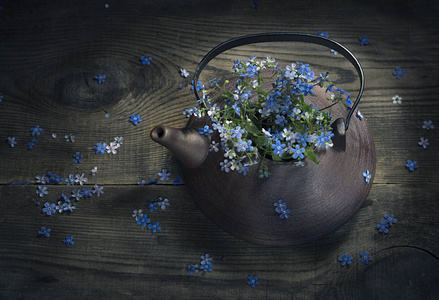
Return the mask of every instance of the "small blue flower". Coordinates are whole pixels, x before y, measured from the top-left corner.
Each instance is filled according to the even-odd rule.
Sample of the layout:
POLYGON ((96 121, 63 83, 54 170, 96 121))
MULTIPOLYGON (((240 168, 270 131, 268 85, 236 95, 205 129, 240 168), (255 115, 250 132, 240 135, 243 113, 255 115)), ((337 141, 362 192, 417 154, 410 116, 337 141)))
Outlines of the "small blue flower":
POLYGON ((104 154, 106 152, 106 148, 107 144, 105 143, 97 143, 97 145, 92 148, 97 151, 95 153, 97 154, 104 154))
POLYGON ((305 147, 310 140, 306 133, 302 135, 302 134, 299 133, 297 138, 297 142, 298 144, 302 143, 302 146, 305 147))
POLYGON ((83 188, 82 191, 83 197, 90 197, 94 194, 92 194, 92 190, 91 189, 83 188))
POLYGON ((68 176, 69 177, 65 179, 65 181, 68 186, 71 186, 75 184, 75 179, 73 174, 69 174, 68 176))
POLYGON ((258 280, 258 276, 254 275, 255 276, 248 276, 248 279, 247 284, 251 286, 251 287, 255 287, 255 285, 259 284, 258 280))
POLYGON ((150 201, 147 203, 147 207, 150 212, 155 211, 153 210, 157 210, 157 202, 154 202, 150 201))
POLYGON ((391 226, 393 226, 391 225, 397 223, 397 219, 395 219, 393 214, 390 215, 386 214, 385 213, 384 217, 386 220, 388 225, 391 226))
POLYGON ((66 246, 74 245, 72 244, 74 244, 73 240, 73 236, 67 236, 63 241, 64 244, 65 242, 66 246))
POLYGON ((169 180, 169 175, 171 174, 169 171, 168 173, 166 169, 162 169, 162 171, 160 172, 158 172, 158 176, 160 177, 160 180, 169 180))
POLYGON ((370 255, 368 251, 363 252, 365 253, 360 253, 360 260, 358 260, 362 263, 368 264, 369 261, 372 260, 372 256, 370 255))
POLYGON ((181 185, 182 184, 181 179, 182 179, 179 175, 174 182, 173 180, 173 185, 181 185))
POLYGON ((99 73, 99 74, 94 77, 94 79, 98 81, 98 84, 100 84, 104 82, 105 82, 106 75, 102 74, 99 73))
POLYGON ((405 77, 405 70, 401 69, 398 65, 393 72, 393 75, 396 76, 397 79, 404 77, 405 77))
POLYGON ((32 139, 32 141, 28 143, 28 149, 33 149, 36 145, 38 143, 38 139, 32 139))
POLYGON ((80 152, 75 152, 77 153, 73 154, 73 162, 76 163, 81 163, 81 158, 83 158, 83 157, 80 152))
POLYGON ((351 264, 353 257, 349 255, 349 256, 345 253, 341 255, 338 259, 341 263, 341 266, 345 266, 347 264, 351 264))
POLYGON ((145 64, 150 65, 151 61, 152 58, 148 56, 142 56, 140 60, 141 60, 142 64, 145 64))
POLYGON ((146 185, 146 183, 145 179, 140 180, 142 181, 137 182, 138 185, 146 185))
MULTIPOLYGON (((197 84, 196 88, 198 92, 199 91, 202 90, 204 86, 203 85, 201 81, 198 81, 197 84)), ((194 85, 194 81, 192 81, 191 84, 191 90, 194 90, 195 89, 194 85)))
POLYGON ((434 125, 432 120, 424 120, 423 123, 422 128, 427 130, 428 131, 434 129, 434 125))
POLYGON ((305 152, 305 148, 302 148, 298 145, 296 145, 294 149, 293 147, 293 158, 296 159, 299 157, 299 158, 303 159, 304 157, 303 153, 305 152))
POLYGON ((369 38, 365 37, 367 36, 365 35, 361 37, 359 37, 360 44, 363 46, 369 44, 370 41, 369 38))
POLYGON ((158 197, 157 199, 157 203, 158 207, 159 207, 163 210, 165 210, 167 206, 170 206, 169 199, 165 197, 166 198, 158 197))
POLYGON ((212 263, 206 263, 202 265, 200 265, 200 269, 206 271, 210 271, 214 270, 212 268, 212 263))
POLYGON ((317 31, 317 32, 319 36, 328 38, 329 36, 327 32, 317 31))
POLYGON ((289 217, 289 213, 290 215, 291 211, 292 210, 285 208, 281 210, 280 215, 279 214, 280 219, 285 219, 283 218, 288 219, 289 217))
POLYGON ((282 155, 284 151, 283 152, 283 148, 287 147, 286 146, 286 145, 282 143, 278 140, 276 140, 276 144, 272 144, 273 154, 280 156, 282 155))
POLYGON ((206 255, 202 255, 200 256, 201 260, 200 264, 203 265, 207 264, 211 264, 211 263, 213 259, 210 255, 209 253, 204 254, 206 255))
POLYGON ((161 230, 161 227, 159 226, 159 222, 156 221, 155 223, 151 224, 148 225, 148 228, 152 230, 153 234, 154 233, 158 230, 161 230))
POLYGON ((39 127, 39 125, 36 125, 30 129, 31 133, 32 136, 36 135, 39 136, 41 134, 42 128, 39 127))
POLYGON ((388 233, 388 229, 387 228, 389 225, 387 221, 382 221, 376 226, 379 230, 379 232, 384 233, 388 233))
POLYGON ((239 117, 240 115, 240 108, 236 102, 233 106, 232 104, 232 108, 236 111, 235 112, 239 117))
POLYGON ((360 121, 363 120, 364 117, 358 108, 357 110, 356 117, 358 117, 360 121))
POLYGON ((245 133, 245 130, 243 129, 239 126, 238 126, 234 129, 229 130, 231 131, 231 138, 234 138, 241 139, 243 134, 245 133))
POLYGON ((16 137, 8 137, 8 143, 12 148, 15 147, 15 146, 17 143, 16 139, 14 138, 16 137))
POLYGON ((69 197, 76 199, 74 200, 79 201, 83 196, 83 194, 81 190, 80 189, 76 190, 76 189, 71 192, 73 194, 69 197))
POLYGON ((136 217, 137 223, 137 225, 142 225, 140 226, 145 227, 149 222, 150 224, 150 220, 149 217, 148 219, 146 214, 141 214, 141 215, 136 217))
POLYGON ((188 267, 187 265, 188 273, 189 274, 194 274, 198 272, 197 268, 199 267, 196 265, 189 265, 188 267))
POLYGON ((406 167, 408 167, 410 171, 413 171, 419 167, 416 161, 407 160, 406 167))
POLYGON ((44 186, 39 185, 38 187, 38 191, 37 189, 36 193, 39 197, 43 197, 48 194, 47 188, 48 187, 44 186))
POLYGON ((46 237, 50 237, 50 233, 51 229, 50 228, 42 227, 41 228, 38 232, 38 234, 43 235, 46 237))
POLYGON ((203 134, 207 136, 211 134, 214 131, 210 129, 208 125, 205 125, 204 128, 200 128, 198 129, 199 133, 199 134, 203 135, 203 134))
POLYGON ((42 212, 46 213, 46 215, 51 215, 51 214, 56 212, 55 207, 57 206, 54 203, 50 204, 47 202, 44 205, 43 209, 42 207, 42 212))
POLYGON ((256 9, 257 11, 258 8, 259 0, 253 0, 252 8, 256 9))
POLYGON ((371 178, 371 173, 370 175, 369 170, 366 170, 366 172, 363 172, 363 176, 364 176, 366 184, 367 183, 369 183, 371 178))
POLYGON ((133 113, 130 118, 130 122, 131 122, 135 125, 136 125, 142 121, 139 115, 135 115, 133 113))
POLYGON ((92 192, 94 195, 95 193, 97 197, 98 195, 98 197, 104 193, 103 191, 103 187, 101 185, 100 187, 96 184, 95 183, 94 188, 92 192))
POLYGON ((285 202, 281 199, 280 199, 272 204, 275 206, 275 210, 277 213, 281 213, 282 211, 286 209, 286 202, 285 202))
POLYGON ((423 149, 425 149, 430 145, 429 140, 423 137, 420 137, 420 141, 418 143, 419 146, 423 147, 423 149))
POLYGON ((153 185, 155 185, 159 182, 155 179, 150 179, 150 183, 148 184, 153 185))

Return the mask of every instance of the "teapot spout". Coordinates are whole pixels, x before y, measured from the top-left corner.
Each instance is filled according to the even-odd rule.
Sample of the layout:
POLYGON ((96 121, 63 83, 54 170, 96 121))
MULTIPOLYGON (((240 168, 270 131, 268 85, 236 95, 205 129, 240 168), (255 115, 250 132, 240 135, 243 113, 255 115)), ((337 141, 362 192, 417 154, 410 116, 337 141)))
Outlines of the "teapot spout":
POLYGON ((186 168, 197 168, 205 159, 209 152, 210 136, 201 135, 198 131, 189 128, 179 129, 160 125, 153 128, 150 134, 151 139, 170 150, 180 161, 186 168))

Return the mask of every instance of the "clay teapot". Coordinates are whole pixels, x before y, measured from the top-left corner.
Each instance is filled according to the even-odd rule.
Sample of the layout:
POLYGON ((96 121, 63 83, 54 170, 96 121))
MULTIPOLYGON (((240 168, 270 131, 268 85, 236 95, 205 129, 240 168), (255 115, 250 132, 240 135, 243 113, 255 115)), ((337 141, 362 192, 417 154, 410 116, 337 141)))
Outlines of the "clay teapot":
MULTIPOLYGON (((198 129, 211 124, 210 118, 206 117, 199 118, 191 116, 185 128, 177 129, 164 126, 156 126, 151 132, 151 139, 167 148, 183 163, 184 180, 189 192, 202 212, 222 229, 239 238, 258 244, 272 246, 284 246, 304 244, 330 234, 348 221, 361 207, 371 188, 375 172, 376 162, 374 141, 365 119, 351 118, 360 100, 364 84, 364 75, 360 64, 350 51, 335 41, 320 36, 296 33, 268 33, 240 37, 224 42, 213 49, 203 58, 195 74, 194 83, 208 62, 220 53, 228 49, 245 44, 275 41, 295 41, 315 43, 334 49, 347 58, 355 67, 360 78, 360 91, 352 108, 349 112, 341 105, 333 106, 331 114, 335 120, 332 126, 334 135, 333 139, 334 147, 316 153, 319 164, 305 160, 305 166, 301 167, 288 162, 265 161, 272 174, 269 178, 258 179, 258 166, 251 167, 245 176, 236 172, 221 172, 219 164, 224 158, 224 152, 209 152, 210 140, 220 141, 217 131, 209 136, 199 134, 198 129), (291 211, 289 219, 280 219, 273 203, 280 199, 284 200, 291 211), (372 179, 367 183, 362 175, 368 169, 372 179)), ((314 86, 314 97, 304 97, 310 103, 322 108, 328 96, 324 88, 314 86)), ((200 98, 195 88, 196 99, 200 98)))

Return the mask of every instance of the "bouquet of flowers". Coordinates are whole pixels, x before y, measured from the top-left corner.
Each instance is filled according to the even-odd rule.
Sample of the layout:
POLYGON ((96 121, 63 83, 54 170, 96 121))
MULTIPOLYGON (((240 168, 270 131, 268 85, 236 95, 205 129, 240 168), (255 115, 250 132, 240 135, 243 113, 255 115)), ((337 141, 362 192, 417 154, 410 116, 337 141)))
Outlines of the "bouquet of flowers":
POLYGON ((221 101, 215 101, 209 98, 209 93, 200 82, 192 83, 192 89, 203 90, 203 97, 198 101, 199 107, 186 108, 184 114, 188 117, 192 115, 198 117, 209 116, 212 122, 212 128, 207 125, 199 130, 199 134, 210 135, 215 130, 219 133, 220 141, 211 140, 210 151, 217 151, 221 148, 224 152, 224 159, 220 164, 221 170, 227 172, 233 170, 245 175, 251 165, 259 164, 259 178, 267 177, 271 174, 264 162, 265 158, 275 161, 291 161, 298 166, 303 166, 305 157, 318 164, 315 153, 316 149, 326 149, 333 146, 330 108, 337 103, 341 103, 348 108, 352 105, 350 93, 338 88, 334 88, 334 84, 328 80, 329 73, 316 76, 307 63, 293 63, 281 69, 275 59, 268 57, 258 62, 255 57, 250 57, 248 61, 240 60, 234 60, 233 74, 237 79, 234 89, 226 89, 227 79, 222 87, 218 84, 218 80, 212 80, 210 86, 220 90, 221 101), (313 89, 315 85, 326 88, 326 92, 331 92, 327 107, 321 108, 305 103, 305 96, 313 94, 313 89))

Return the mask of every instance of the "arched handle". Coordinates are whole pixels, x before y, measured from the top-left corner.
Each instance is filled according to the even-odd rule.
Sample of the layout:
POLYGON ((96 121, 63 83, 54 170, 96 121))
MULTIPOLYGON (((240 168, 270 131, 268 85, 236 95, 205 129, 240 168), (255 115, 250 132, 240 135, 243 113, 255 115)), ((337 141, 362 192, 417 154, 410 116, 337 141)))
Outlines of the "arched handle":
MULTIPOLYGON (((232 48, 244 45, 265 42, 274 42, 291 41, 304 42, 322 45, 335 50, 350 61, 357 71, 360 78, 360 89, 356 99, 346 118, 345 125, 345 130, 347 130, 349 126, 349 121, 359 102, 363 93, 365 80, 363 70, 360 64, 354 55, 345 47, 337 42, 325 37, 310 34, 298 33, 263 33, 261 34, 254 34, 233 38, 218 45, 206 54, 200 62, 194 74, 194 84, 196 85, 200 74, 206 65, 214 58, 223 52, 232 48)), ((200 97, 196 88, 194 88, 195 95, 198 101, 200 97)))

